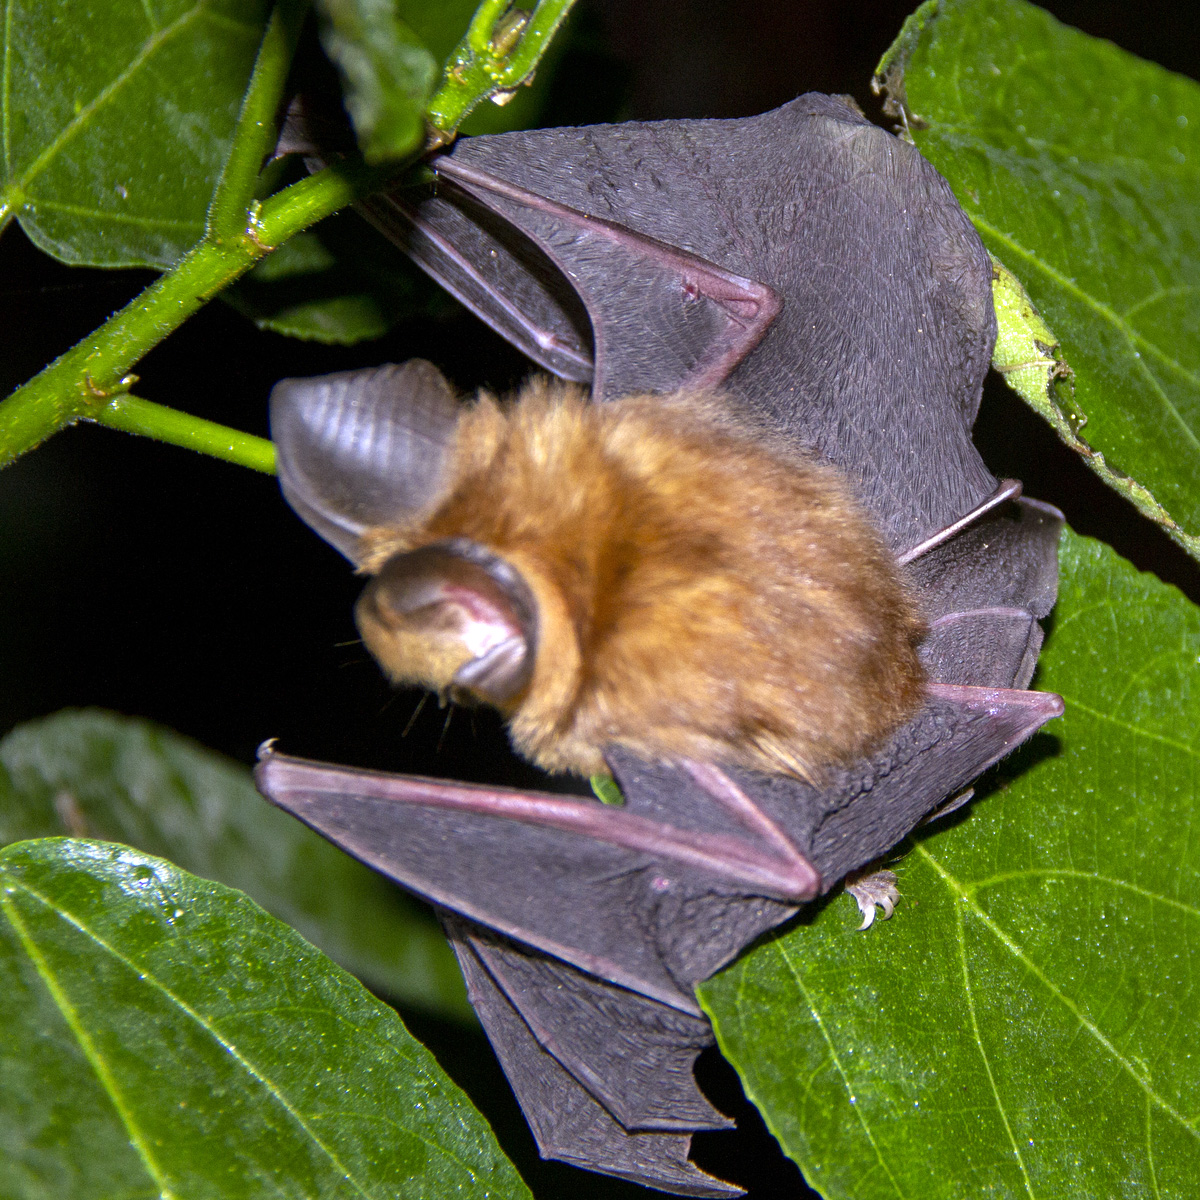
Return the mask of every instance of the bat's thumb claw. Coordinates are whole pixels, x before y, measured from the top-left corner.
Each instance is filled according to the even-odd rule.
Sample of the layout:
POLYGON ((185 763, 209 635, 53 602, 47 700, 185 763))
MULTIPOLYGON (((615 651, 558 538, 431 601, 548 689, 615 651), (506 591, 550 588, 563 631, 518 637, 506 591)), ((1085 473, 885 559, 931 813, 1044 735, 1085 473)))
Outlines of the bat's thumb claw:
POLYGON ((268 738, 259 745, 256 752, 256 758, 258 762, 263 762, 273 755, 274 751, 274 747, 278 739, 276 738, 268 738))

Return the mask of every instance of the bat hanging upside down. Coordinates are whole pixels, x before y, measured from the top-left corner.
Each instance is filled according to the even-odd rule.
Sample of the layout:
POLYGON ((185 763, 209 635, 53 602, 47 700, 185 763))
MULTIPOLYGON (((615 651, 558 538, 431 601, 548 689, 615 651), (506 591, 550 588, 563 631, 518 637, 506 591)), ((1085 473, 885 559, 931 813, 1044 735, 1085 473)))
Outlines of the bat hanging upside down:
POLYGON ((698 1090, 690 1067, 713 1035, 693 990, 756 938, 896 845, 920 821, 1062 710, 1060 698, 1027 690, 1057 586, 1058 513, 990 474, 969 439, 995 337, 990 259, 947 185, 914 149, 870 124, 843 100, 811 94, 755 119, 562 128, 463 140, 365 212, 425 269, 540 366, 591 391, 535 380, 514 401, 461 403, 433 366, 419 362, 278 383, 271 398, 281 486, 296 512, 371 578, 357 608, 364 641, 391 677, 499 707, 518 750, 548 771, 613 772, 625 804, 311 762, 265 749, 255 774, 264 795, 358 858, 435 904, 460 961, 471 998, 544 1154, 662 1189, 713 1198, 738 1193, 688 1161, 691 1132, 729 1127, 698 1090))
POLYGON ((420 454, 438 456, 428 501, 404 521, 370 528, 360 537, 359 565, 372 576, 356 615, 366 645, 392 679, 490 703, 507 715, 516 749, 546 771, 605 772, 604 747, 619 745, 642 757, 737 765, 812 779, 824 765, 855 760, 915 712, 922 699, 923 674, 915 648, 925 629, 890 552, 832 467, 772 450, 750 422, 713 395, 634 396, 596 406, 576 387, 536 377, 507 405, 486 394, 462 408, 434 366, 418 360, 378 372, 421 429, 420 454))

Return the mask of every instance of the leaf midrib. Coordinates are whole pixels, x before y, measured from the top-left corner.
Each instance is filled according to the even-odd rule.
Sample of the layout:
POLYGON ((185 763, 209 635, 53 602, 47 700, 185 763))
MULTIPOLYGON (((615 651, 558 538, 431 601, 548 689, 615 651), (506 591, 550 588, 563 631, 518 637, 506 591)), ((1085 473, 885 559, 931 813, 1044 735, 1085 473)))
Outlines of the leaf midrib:
POLYGON ((3 99, 0 105, 0 123, 3 140, 5 175, 9 178, 0 197, 0 217, 6 216, 23 201, 27 189, 56 156, 125 85, 130 82, 158 51, 200 17, 206 15, 220 23, 250 32, 256 27, 207 12, 213 0, 199 0, 168 25, 154 30, 128 64, 62 127, 58 133, 29 164, 17 180, 11 179, 10 124, 9 120, 11 80, 12 7, 15 0, 7 0, 5 14, 3 75, 3 99))
POLYGON ((1150 1100, 1199 1142, 1200 1131, 1158 1093, 1111 1041, 1045 973, 976 901, 974 895, 935 858, 923 843, 916 843, 914 848, 937 874, 950 892, 982 924, 1076 1021, 1110 1057, 1143 1091, 1150 1100))
POLYGON ((225 1038, 202 1016, 147 969, 138 966, 73 914, 67 912, 24 882, 10 882, 0 903, 47 986, 51 994, 109 1096, 147 1169, 168 1200, 173 1200, 160 1169, 155 1164, 131 1112, 124 1103, 115 1081, 54 974, 16 912, 9 897, 18 888, 88 938, 142 981, 154 987, 228 1053, 252 1077, 257 1080, 361 1197, 370 1200, 370 1193, 341 1162, 336 1153, 321 1140, 274 1082, 245 1057, 236 1045, 225 1038))
POLYGON ((0 906, 88 1062, 126 1131, 130 1143, 164 1200, 175 1200, 175 1195, 168 1185, 164 1173, 157 1163, 107 1064, 98 1051, 79 1016, 11 901, 11 892, 16 889, 10 885, 0 899, 0 906))

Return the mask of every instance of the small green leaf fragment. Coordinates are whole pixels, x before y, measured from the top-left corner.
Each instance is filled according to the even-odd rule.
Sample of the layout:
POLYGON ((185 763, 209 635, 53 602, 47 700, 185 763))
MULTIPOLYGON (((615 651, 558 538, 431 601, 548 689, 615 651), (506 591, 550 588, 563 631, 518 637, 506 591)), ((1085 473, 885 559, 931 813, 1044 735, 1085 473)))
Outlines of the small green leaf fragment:
POLYGON ((351 211, 334 215, 315 228, 294 236, 221 296, 260 327, 305 340, 347 345, 382 336, 402 320, 415 316, 439 316, 453 310, 453 301, 423 275, 399 249, 351 211))
POLYGON ((317 0, 323 16, 322 43, 343 77, 345 101, 364 157, 369 164, 400 159, 419 149, 424 139, 423 109, 432 92, 437 75, 437 62, 415 33, 396 16, 391 0, 317 0))
POLYGON ((993 278, 993 300, 998 326, 992 364, 1009 386, 1054 425, 1065 422, 1072 433, 1077 434, 1087 423, 1086 414, 1072 401, 1070 382, 1074 376, 1069 366, 1059 355, 1059 341, 1032 303, 1019 279, 992 254, 993 278))
POLYGON ((621 806, 626 802, 622 791, 613 776, 604 774, 597 774, 590 777, 590 784, 594 793, 601 802, 607 805, 621 806))
POLYGON ((901 120, 906 131, 910 126, 920 127, 923 123, 920 117, 909 109, 904 79, 911 56, 920 42, 926 26, 938 13, 940 0, 924 0, 917 9, 907 17, 898 35, 879 61, 872 80, 872 90, 876 95, 885 94, 883 108, 885 115, 901 120))

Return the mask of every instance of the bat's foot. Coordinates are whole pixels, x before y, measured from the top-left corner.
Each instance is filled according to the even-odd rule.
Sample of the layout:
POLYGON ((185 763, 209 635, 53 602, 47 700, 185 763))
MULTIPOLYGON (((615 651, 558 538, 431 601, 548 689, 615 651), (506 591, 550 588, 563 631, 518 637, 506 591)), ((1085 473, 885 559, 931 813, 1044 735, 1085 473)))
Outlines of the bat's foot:
POLYGON ((848 876, 845 882, 845 890, 855 901, 863 917, 859 930, 866 930, 874 923, 877 907, 883 910, 883 920, 890 918, 900 897, 896 874, 889 870, 879 870, 863 874, 848 876))

